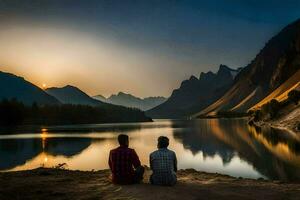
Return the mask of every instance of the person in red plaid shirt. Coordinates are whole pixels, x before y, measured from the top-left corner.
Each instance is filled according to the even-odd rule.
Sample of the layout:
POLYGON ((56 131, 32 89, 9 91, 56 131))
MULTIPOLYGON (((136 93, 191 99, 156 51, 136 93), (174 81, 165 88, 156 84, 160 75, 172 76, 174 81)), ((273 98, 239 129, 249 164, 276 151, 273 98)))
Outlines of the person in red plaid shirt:
POLYGON ((138 183, 142 181, 144 172, 144 168, 141 164, 139 158, 134 149, 128 148, 129 144, 129 137, 126 135, 122 134, 118 136, 118 141, 120 145, 119 147, 110 151, 109 160, 109 166, 111 170, 112 174, 112 180, 114 184, 131 184, 138 183))

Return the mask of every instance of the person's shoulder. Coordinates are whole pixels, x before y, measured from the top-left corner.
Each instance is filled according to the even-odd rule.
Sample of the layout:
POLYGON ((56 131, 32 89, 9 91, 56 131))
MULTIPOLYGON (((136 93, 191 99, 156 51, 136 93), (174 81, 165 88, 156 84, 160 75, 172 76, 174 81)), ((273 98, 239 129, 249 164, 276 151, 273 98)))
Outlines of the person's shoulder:
POLYGON ((118 151, 118 147, 113 149, 112 150, 111 148, 110 153, 114 153, 114 152, 118 151))
POLYGON ((150 152, 150 156, 152 156, 158 153, 159 150, 156 150, 151 153, 150 152))
POLYGON ((127 148, 128 151, 135 152, 135 149, 131 148, 127 148))
POLYGON ((176 155, 175 151, 168 149, 168 151, 172 154, 176 155))
POLYGON ((135 149, 131 148, 126 148, 126 151, 132 153, 136 153, 135 149))

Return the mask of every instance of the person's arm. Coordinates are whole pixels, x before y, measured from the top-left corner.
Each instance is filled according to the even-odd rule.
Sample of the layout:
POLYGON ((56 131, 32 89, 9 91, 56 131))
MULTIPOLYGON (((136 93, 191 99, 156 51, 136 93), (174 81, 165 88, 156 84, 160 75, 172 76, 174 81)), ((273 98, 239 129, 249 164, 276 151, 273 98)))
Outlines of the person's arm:
POLYGON ((137 154, 134 149, 132 152, 132 159, 134 168, 136 168, 142 165, 141 164, 141 163, 137 154))
POLYGON ((177 158, 175 152, 174 153, 174 171, 177 172, 177 158))
POLYGON ((111 151, 110 151, 108 163, 111 170, 112 170, 112 155, 111 151))
POLYGON ((150 168, 152 171, 153 167, 152 157, 150 153, 149 160, 150 168))

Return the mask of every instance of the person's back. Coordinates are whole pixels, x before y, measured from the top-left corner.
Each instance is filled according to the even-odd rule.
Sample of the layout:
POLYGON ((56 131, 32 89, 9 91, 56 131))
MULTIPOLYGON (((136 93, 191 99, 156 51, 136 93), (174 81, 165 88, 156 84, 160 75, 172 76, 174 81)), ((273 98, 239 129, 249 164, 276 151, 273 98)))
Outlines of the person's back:
POLYGON ((177 170, 177 161, 175 152, 171 151, 172 150, 167 149, 167 147, 169 143, 168 138, 164 137, 159 137, 158 142, 158 150, 157 150, 150 154, 150 167, 153 172, 153 173, 150 178, 150 182, 155 185, 172 185, 176 184, 177 180, 176 174, 177 170))
POLYGON ((113 183, 118 184, 130 184, 137 183, 142 179, 144 171, 144 169, 141 165, 140 161, 134 149, 128 148, 128 136, 124 135, 120 135, 118 139, 119 139, 120 146, 117 148, 110 151, 109 160, 109 166, 111 170, 112 174, 112 179, 113 183))

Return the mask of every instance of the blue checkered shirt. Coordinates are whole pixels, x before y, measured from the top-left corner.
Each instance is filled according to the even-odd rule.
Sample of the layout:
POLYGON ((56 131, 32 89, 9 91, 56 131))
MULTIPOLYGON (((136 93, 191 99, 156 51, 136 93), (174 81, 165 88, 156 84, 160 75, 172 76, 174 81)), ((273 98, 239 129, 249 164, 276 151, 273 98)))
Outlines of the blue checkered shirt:
POLYGON ((150 167, 153 172, 150 179, 151 183, 157 185, 173 185, 176 183, 177 179, 176 175, 177 167, 177 160, 175 152, 172 151, 166 148, 162 148, 157 150, 150 154, 150 167))

